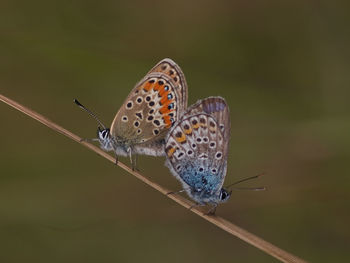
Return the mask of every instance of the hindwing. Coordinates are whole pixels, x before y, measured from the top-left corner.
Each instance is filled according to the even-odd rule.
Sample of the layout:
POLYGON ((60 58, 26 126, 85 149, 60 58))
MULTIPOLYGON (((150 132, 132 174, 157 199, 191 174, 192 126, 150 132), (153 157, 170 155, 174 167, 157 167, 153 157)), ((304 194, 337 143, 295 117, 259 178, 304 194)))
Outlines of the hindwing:
POLYGON ((199 101, 190 107, 181 119, 174 126, 170 131, 166 138, 165 152, 167 157, 166 164, 170 169, 174 176, 182 182, 185 189, 190 189, 195 192, 202 192, 212 194, 217 193, 222 187, 226 173, 227 167, 228 144, 230 137, 230 120, 228 108, 224 99, 220 97, 211 97, 199 101))

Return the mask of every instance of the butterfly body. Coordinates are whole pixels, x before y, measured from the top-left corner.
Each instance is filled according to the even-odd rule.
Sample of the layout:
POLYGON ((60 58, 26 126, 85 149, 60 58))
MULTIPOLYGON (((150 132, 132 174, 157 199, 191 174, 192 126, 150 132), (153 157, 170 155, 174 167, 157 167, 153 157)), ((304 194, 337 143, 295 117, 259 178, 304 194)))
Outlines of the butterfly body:
POLYGON ((166 138, 165 152, 167 157, 166 164, 170 169, 172 173, 182 184, 184 189, 191 198, 201 205, 208 204, 216 205, 227 200, 230 195, 223 187, 224 179, 226 175, 227 165, 228 144, 230 129, 230 122, 228 108, 226 102, 221 97, 210 97, 198 102, 189 108, 185 114, 171 130, 166 138))

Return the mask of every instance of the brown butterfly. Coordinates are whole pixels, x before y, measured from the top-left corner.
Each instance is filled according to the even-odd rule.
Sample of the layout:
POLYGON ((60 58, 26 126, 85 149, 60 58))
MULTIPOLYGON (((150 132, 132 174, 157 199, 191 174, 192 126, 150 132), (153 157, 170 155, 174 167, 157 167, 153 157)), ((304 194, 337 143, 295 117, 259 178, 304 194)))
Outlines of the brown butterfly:
POLYGON ((99 141, 102 149, 109 151, 114 151, 116 155, 116 162, 118 161, 117 156, 129 156, 133 170, 136 166, 136 154, 142 154, 156 156, 160 156, 164 155, 164 139, 169 129, 182 115, 187 107, 187 95, 188 97, 187 84, 184 75, 181 69, 173 60, 167 58, 162 60, 151 69, 146 75, 132 90, 117 113, 109 129, 89 110, 76 100, 74 100, 76 104, 85 110, 99 122, 98 133, 98 138, 92 139, 94 141, 99 141))

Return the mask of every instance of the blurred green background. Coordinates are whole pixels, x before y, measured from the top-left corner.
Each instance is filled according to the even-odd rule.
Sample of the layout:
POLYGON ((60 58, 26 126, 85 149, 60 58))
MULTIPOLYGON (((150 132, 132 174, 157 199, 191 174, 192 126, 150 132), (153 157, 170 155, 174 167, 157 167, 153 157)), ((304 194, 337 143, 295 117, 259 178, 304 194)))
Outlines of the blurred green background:
MULTIPOLYGON (((321 1, 58 1, 4 1, 0 3, 0 92, 39 112, 82 137, 95 137, 97 123, 72 103, 75 97, 95 111, 105 123, 109 124, 128 93, 152 66, 163 58, 170 57, 182 67, 189 85, 189 104, 211 95, 224 96, 230 105, 232 126, 227 183, 265 171, 267 176, 246 185, 268 187, 266 192, 235 191, 229 202, 219 207, 218 214, 280 247, 312 262, 349 262, 350 182, 349 177, 350 137, 349 106, 350 62, 349 2, 321 1)), ((278 262, 264 253, 204 221, 85 148, 5 105, 0 102, 1 140, 0 163, 0 262, 273 262, 278 262)), ((165 158, 139 157, 139 166, 145 176, 171 189, 178 190, 181 186, 163 165, 165 158)))

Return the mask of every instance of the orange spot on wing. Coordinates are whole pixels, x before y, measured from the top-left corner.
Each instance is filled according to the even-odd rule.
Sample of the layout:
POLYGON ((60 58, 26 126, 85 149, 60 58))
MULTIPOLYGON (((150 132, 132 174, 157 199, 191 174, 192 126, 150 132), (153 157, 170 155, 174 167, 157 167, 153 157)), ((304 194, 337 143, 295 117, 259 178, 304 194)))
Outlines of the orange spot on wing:
POLYGON ((167 149, 167 153, 168 157, 171 157, 176 150, 175 148, 171 147, 167 149))
POLYGON ((148 90, 149 92, 152 87, 153 83, 151 83, 147 81, 144 85, 143 88, 144 90, 148 92, 148 90))
POLYGON ((174 110, 175 109, 171 109, 169 110, 167 106, 169 105, 166 105, 162 107, 159 111, 162 115, 164 115, 168 114, 174 110))
POLYGON ((213 127, 209 126, 209 130, 213 132, 216 131, 216 127, 213 127))
POLYGON ((160 85, 157 81, 154 85, 153 90, 160 92, 162 89, 162 87, 165 85, 160 85))
POLYGON ((193 129, 198 129, 200 125, 198 124, 200 123, 197 123, 191 127, 195 128, 193 129))
POLYGON ((168 93, 169 92, 165 90, 165 86, 163 86, 159 91, 159 95, 163 97, 165 95, 163 94, 168 95, 164 93, 168 93))
POLYGON ((188 135, 192 133, 192 128, 188 128, 190 129, 184 129, 185 133, 188 135))
POLYGON ((167 93, 163 93, 162 97, 160 101, 162 105, 168 101, 169 99, 167 97, 169 92, 165 92, 167 93))
POLYGON ((168 114, 170 112, 174 110, 175 109, 168 109, 169 104, 174 100, 167 100, 163 105, 159 111, 162 115, 168 114))
POLYGON ((172 127, 171 126, 172 122, 171 122, 170 118, 171 120, 170 116, 167 115, 163 117, 164 123, 166 124, 166 128, 172 127))
POLYGON ((176 137, 176 140, 181 143, 186 141, 186 136, 183 132, 181 136, 182 137, 176 137))

